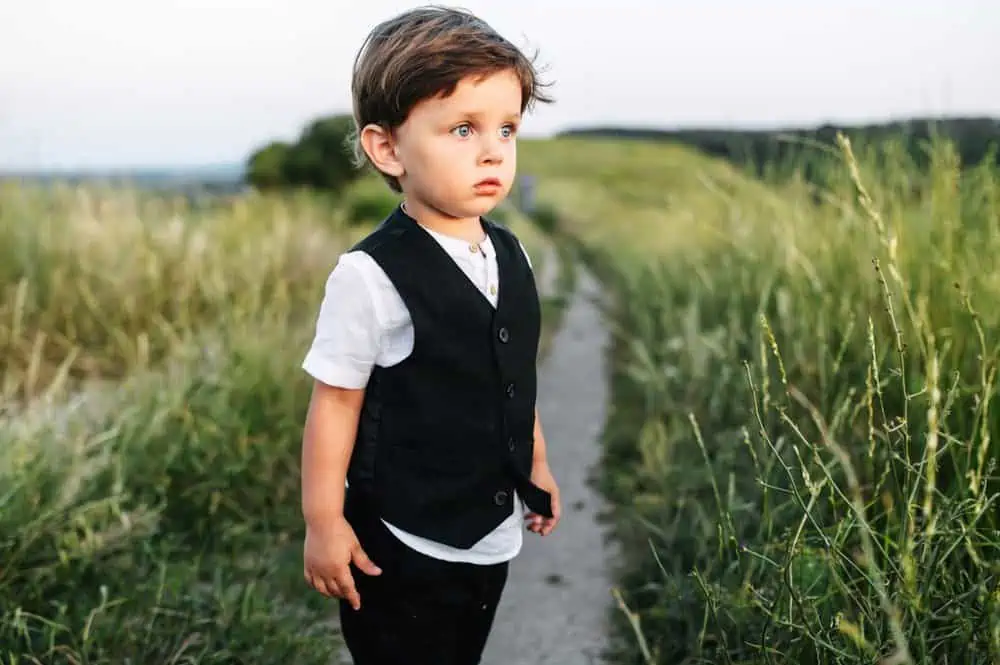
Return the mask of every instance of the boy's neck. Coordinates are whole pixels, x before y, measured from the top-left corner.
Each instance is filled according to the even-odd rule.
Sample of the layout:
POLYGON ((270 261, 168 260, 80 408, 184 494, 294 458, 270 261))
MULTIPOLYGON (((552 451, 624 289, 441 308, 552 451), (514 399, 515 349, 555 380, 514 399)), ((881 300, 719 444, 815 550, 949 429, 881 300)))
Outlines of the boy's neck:
POLYGON ((478 243, 482 241, 485 234, 479 217, 465 218, 457 218, 449 216, 434 208, 412 199, 405 199, 402 204, 402 211, 415 220, 422 226, 434 232, 453 237, 472 243, 478 243))

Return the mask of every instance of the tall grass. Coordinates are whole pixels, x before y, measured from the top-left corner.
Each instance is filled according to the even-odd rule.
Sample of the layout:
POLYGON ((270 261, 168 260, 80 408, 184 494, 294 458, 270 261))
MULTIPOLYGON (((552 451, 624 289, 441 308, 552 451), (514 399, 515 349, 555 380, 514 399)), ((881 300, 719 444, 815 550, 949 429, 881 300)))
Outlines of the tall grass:
POLYGON ((74 378, 120 378, 133 369, 150 366, 197 330, 216 325, 245 325, 277 299, 310 304, 316 295, 316 277, 329 269, 344 241, 345 212, 312 196, 264 197, 250 195, 202 209, 178 200, 115 188, 77 187, 40 188, 12 185, 0 188, 0 355, 6 366, 2 376, 4 395, 33 395, 64 373, 74 378))
MULTIPOLYGON (((706 177, 699 197, 673 191, 676 207, 658 212, 659 226, 637 225, 630 236, 630 200, 612 181, 602 194, 619 207, 602 224, 619 224, 617 244, 580 221, 564 224, 588 249, 617 292, 614 405, 606 434, 605 488, 618 504, 619 532, 627 552, 620 594, 620 628, 634 638, 621 663, 993 663, 1000 659, 1000 538, 997 534, 996 409, 1000 283, 995 263, 1000 246, 1000 175, 995 166, 961 165, 945 141, 930 146, 930 169, 920 172, 892 145, 856 151, 846 142, 839 147, 821 190, 801 181, 776 185, 776 194, 745 195, 717 186, 711 170, 692 158, 689 169, 706 177), (714 203, 698 205, 707 191, 717 194, 714 203), (699 226, 695 240, 685 232, 699 226)), ((552 189, 548 196, 566 218, 578 213, 552 189)))
POLYGON ((343 206, 307 196, 272 197, 246 196, 203 209, 133 191, 80 188, 50 190, 10 188, 0 196, 0 274, 0 355, 4 384, 0 436, 0 662, 60 664, 301 662, 329 664, 339 645, 328 624, 332 605, 307 588, 301 577, 301 516, 298 497, 298 457, 309 386, 298 366, 311 337, 324 282, 338 255, 365 227, 365 219, 348 220, 343 206))
POLYGON ((199 346, 172 357, 169 368, 132 376, 114 391, 84 394, 73 405, 39 403, 8 416, 0 429, 0 478, 4 489, 0 525, 4 565, 0 575, 0 661, 55 663, 219 663, 284 661, 326 663, 337 648, 322 604, 307 595, 301 579, 297 460, 307 386, 296 373, 295 351, 304 341, 302 333, 280 324, 287 310, 262 320, 255 330, 217 337, 218 353, 206 355, 199 346))

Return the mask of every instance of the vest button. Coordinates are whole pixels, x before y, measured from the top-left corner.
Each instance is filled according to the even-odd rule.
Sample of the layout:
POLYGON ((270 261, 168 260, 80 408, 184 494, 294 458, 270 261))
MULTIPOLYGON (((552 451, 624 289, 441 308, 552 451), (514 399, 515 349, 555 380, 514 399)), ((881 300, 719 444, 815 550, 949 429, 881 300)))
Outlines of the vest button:
POLYGON ((501 327, 498 332, 498 337, 501 343, 507 343, 510 337, 508 329, 505 327, 501 327))
POLYGON ((501 490, 496 493, 494 497, 494 501, 496 505, 501 506, 505 504, 507 500, 507 491, 501 490))
POLYGON ((515 441, 513 437, 510 437, 508 441, 508 449, 512 452, 514 451, 516 446, 515 441))
POLYGON ((513 383, 511 383, 506 386, 506 393, 508 397, 509 398, 513 398, 515 388, 513 383))

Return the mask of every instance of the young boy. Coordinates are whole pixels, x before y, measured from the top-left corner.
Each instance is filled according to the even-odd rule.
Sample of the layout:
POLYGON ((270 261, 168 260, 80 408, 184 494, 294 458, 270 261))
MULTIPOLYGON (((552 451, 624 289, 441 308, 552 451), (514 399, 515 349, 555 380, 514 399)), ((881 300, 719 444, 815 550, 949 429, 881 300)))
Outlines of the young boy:
POLYGON ((559 490, 547 463, 545 443, 535 404, 540 309, 530 261, 514 234, 483 217, 509 194, 515 173, 515 139, 522 115, 534 101, 546 101, 531 61, 482 21, 463 11, 432 7, 409 11, 375 27, 357 55, 352 86, 358 157, 375 168, 403 201, 373 232, 340 258, 327 282, 314 340, 302 365, 315 381, 305 427, 302 460, 305 577, 320 593, 339 598, 342 633, 356 665, 472 665, 480 661, 512 559, 521 550, 523 518, 532 532, 548 536, 560 519, 559 490))

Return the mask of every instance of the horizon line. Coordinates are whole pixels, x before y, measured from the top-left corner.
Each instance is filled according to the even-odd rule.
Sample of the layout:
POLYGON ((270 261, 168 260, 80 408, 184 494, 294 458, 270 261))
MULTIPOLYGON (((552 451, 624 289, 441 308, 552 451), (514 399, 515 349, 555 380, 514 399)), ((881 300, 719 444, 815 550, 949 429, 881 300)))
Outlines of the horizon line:
MULTIPOLYGON (((868 128, 911 123, 923 123, 965 121, 981 121, 992 122, 1000 126, 1000 114, 983 113, 891 115, 883 117, 842 121, 826 120, 813 122, 764 124, 750 123, 728 125, 715 123, 666 125, 638 123, 593 122, 523 137, 523 141, 547 140, 583 132, 608 131, 661 133, 668 134, 708 132, 760 133, 813 131, 826 127, 855 128, 868 128)), ((175 173, 219 170, 229 172, 237 170, 245 173, 246 157, 224 161, 173 163, 123 164, 35 167, 7 167, 0 165, 0 177, 65 174, 97 174, 110 175, 162 171, 175 173)))

